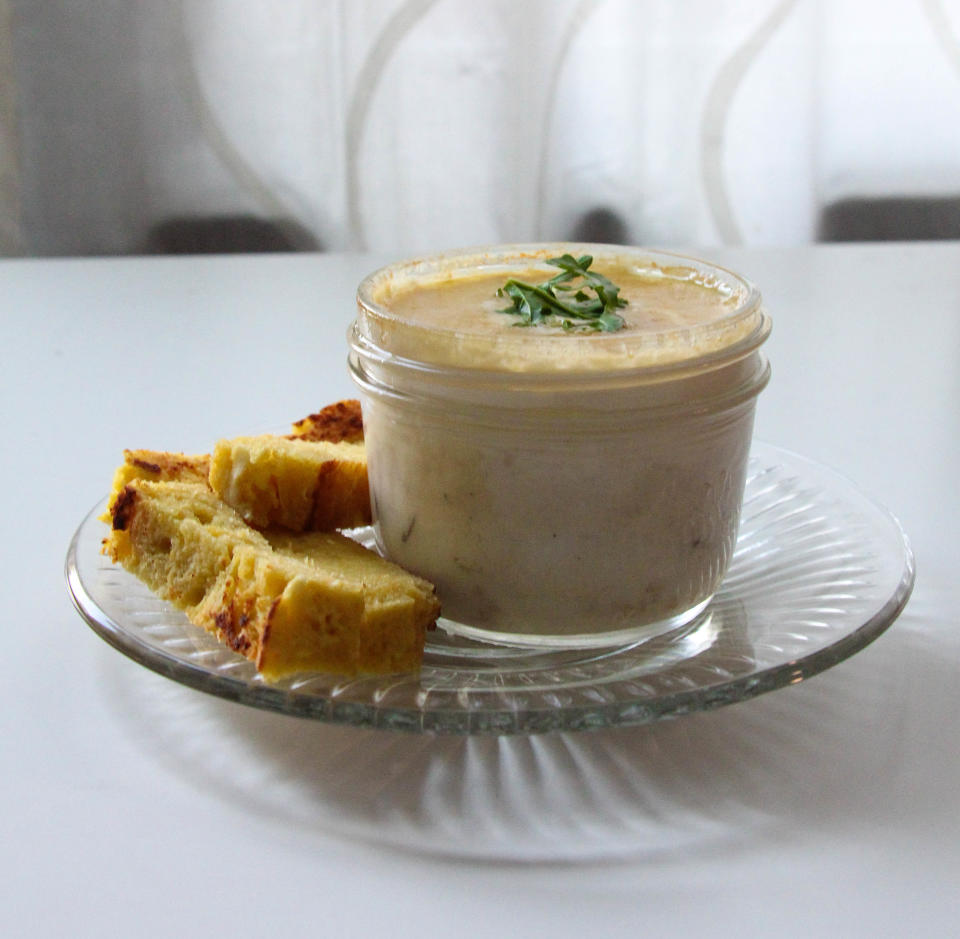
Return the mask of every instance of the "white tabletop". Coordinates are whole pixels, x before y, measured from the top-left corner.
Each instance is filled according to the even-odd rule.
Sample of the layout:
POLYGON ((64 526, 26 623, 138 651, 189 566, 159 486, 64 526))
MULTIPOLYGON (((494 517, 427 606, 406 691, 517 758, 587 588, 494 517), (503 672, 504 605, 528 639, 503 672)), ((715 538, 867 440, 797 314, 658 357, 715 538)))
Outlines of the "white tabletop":
POLYGON ((760 284, 776 325, 768 347, 775 377, 760 399, 757 434, 840 470, 896 513, 911 539, 919 567, 915 592, 900 620, 861 653, 809 681, 719 710, 643 727, 575 734, 465 739, 335 727, 253 710, 187 689, 132 663, 96 637, 73 610, 62 578, 66 547, 80 520, 104 494, 123 447, 203 451, 221 436, 274 429, 352 391, 345 365, 345 335, 358 279, 386 258, 342 255, 2 262, 5 549, 3 553, 5 687, 0 782, 0 933, 17 936, 263 934, 420 936, 452 929, 469 936, 693 935, 956 936, 960 914, 960 590, 955 572, 960 562, 960 244, 708 251, 760 284), (577 831, 617 834, 615 851, 577 859, 577 831), (555 861, 516 862, 535 832, 537 846, 556 844, 555 861), (503 850, 469 860, 470 834, 503 850))

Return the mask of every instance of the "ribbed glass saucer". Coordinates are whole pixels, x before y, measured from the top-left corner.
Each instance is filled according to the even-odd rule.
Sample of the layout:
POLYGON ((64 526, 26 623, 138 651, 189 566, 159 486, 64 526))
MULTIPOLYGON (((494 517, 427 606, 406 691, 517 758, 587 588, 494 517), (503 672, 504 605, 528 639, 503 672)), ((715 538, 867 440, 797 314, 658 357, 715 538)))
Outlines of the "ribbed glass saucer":
MULTIPOLYGON (((267 685, 248 661, 226 648, 101 555, 103 503, 94 508, 76 531, 66 558, 66 578, 74 603, 84 619, 103 639, 140 664, 193 688, 259 708, 341 724, 412 731, 461 734, 517 734, 641 724, 734 703, 800 681, 837 664, 868 644, 895 620, 909 598, 915 575, 913 555, 897 521, 844 477, 797 455, 758 441, 752 451, 738 543, 728 575, 710 604, 695 621, 671 633, 601 649, 535 649, 476 642, 446 632, 441 626, 429 635, 421 672, 352 680, 319 674, 267 685)), ((355 537, 372 546, 372 533, 363 529, 355 537)))

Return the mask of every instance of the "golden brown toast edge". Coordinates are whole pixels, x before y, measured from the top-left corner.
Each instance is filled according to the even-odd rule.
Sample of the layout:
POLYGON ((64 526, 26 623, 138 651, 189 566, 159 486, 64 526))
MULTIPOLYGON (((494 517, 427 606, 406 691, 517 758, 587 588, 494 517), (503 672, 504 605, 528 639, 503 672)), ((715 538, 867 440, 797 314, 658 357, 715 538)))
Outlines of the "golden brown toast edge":
POLYGON ((359 443, 364 441, 364 434, 360 401, 353 399, 346 399, 334 403, 294 423, 289 438, 322 441, 359 443))

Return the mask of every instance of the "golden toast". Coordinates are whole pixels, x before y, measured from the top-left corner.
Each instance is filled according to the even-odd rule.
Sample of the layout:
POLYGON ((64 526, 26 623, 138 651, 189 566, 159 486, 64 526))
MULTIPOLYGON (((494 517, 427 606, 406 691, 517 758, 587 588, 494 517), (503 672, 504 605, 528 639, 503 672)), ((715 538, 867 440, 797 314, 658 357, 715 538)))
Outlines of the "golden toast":
POLYGON ((274 534, 268 537, 247 525, 235 511, 204 486, 194 482, 133 480, 124 487, 111 507, 112 530, 104 543, 104 552, 144 581, 159 596, 186 612, 187 617, 254 662, 268 681, 303 671, 330 672, 346 676, 393 673, 417 668, 422 660, 425 633, 440 613, 433 586, 338 533, 274 534))
POLYGON ((329 531, 366 525, 372 521, 359 401, 349 400, 335 403, 291 425, 293 432, 286 436, 267 434, 218 441, 211 455, 190 455, 149 450, 124 450, 124 462, 115 472, 109 505, 133 479, 186 481, 206 484, 222 499, 235 508, 248 524, 261 528, 280 526, 295 531, 329 531))
POLYGON ((364 444, 360 443, 323 441, 264 435, 217 441, 210 457, 209 485, 220 498, 236 509, 247 523, 258 528, 280 526, 293 531, 325 531, 362 526, 371 523, 371 511, 364 444))
POLYGON ((306 670, 348 675, 395 673, 417 668, 422 660, 426 630, 436 622, 440 608, 433 586, 334 530, 371 522, 361 412, 356 400, 334 404, 294 424, 290 435, 264 435, 219 441, 210 455, 189 455, 148 450, 127 450, 116 473, 105 519, 111 526, 103 552, 141 579, 146 585, 232 649, 252 660, 268 681, 306 670))

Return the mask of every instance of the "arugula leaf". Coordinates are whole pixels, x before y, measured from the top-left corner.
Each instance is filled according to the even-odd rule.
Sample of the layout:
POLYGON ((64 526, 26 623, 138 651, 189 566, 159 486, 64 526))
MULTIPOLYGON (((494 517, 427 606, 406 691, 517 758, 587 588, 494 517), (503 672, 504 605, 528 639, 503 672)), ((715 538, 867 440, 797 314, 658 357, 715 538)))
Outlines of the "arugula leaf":
POLYGON ((510 278, 497 292, 497 296, 510 298, 513 304, 499 312, 520 316, 517 326, 558 325, 568 331, 617 331, 625 325, 624 319, 615 311, 627 305, 627 301, 619 296, 620 288, 599 272, 589 270, 594 258, 586 254, 578 258, 566 253, 559 257, 550 259, 546 262, 560 269, 560 273, 539 284, 530 284, 510 278))

